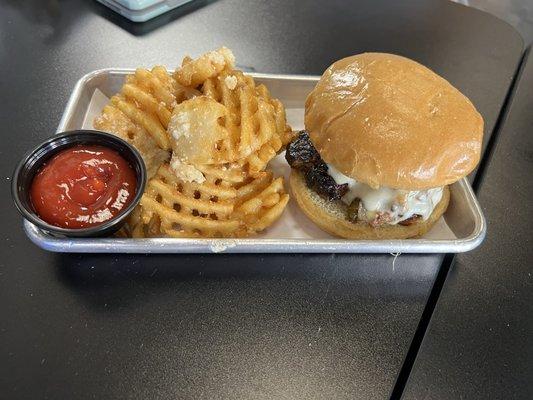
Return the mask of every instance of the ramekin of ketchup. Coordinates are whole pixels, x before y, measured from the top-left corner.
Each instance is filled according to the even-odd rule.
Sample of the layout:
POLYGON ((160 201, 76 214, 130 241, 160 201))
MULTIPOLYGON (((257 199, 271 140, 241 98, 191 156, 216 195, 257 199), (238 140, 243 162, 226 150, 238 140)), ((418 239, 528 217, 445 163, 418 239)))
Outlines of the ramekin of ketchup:
POLYGON ((52 137, 32 151, 22 160, 14 174, 12 190, 15 203, 25 218, 49 232, 72 236, 98 236, 112 233, 120 228, 127 216, 139 201, 146 181, 146 170, 141 157, 135 149, 123 140, 113 135, 96 131, 72 131, 52 137))

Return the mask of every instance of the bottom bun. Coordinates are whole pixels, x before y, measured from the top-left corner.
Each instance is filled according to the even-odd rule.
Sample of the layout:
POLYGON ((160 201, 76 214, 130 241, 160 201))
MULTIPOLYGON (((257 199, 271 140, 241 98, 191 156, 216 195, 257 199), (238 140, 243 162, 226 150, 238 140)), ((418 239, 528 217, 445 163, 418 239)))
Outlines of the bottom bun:
POLYGON ((417 221, 410 225, 386 225, 374 227, 364 222, 351 222, 346 219, 347 206, 339 201, 330 201, 323 198, 314 191, 308 187, 302 174, 298 171, 293 169, 290 176, 290 187, 293 195, 302 211, 317 225, 325 231, 333 235, 349 239, 403 239, 421 236, 425 234, 445 212, 449 204, 450 194, 448 186, 444 187, 442 198, 428 219, 424 221, 417 221))

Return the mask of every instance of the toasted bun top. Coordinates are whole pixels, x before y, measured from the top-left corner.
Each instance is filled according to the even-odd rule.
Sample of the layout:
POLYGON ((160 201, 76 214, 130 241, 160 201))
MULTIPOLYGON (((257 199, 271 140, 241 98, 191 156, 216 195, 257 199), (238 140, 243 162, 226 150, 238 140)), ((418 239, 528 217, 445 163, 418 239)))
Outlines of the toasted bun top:
POLYGON ((364 53, 339 60, 328 68, 307 98, 305 112, 305 125, 315 146, 325 162, 331 164, 345 175, 376 188, 380 186, 412 190, 418 190, 447 185, 456 181, 471 172, 479 162, 483 130, 483 119, 470 101, 447 81, 419 63, 400 56, 382 53, 364 53))

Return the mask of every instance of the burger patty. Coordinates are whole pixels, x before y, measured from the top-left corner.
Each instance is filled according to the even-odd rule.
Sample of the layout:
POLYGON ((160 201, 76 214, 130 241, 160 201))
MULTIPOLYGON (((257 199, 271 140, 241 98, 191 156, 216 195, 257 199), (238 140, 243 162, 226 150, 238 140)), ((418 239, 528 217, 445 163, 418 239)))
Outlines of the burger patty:
MULTIPOLYGON (((341 184, 337 184, 333 178, 328 174, 328 166, 322 159, 310 140, 309 134, 304 130, 299 132, 297 138, 287 146, 285 157, 289 165, 293 168, 299 170, 303 173, 307 186, 322 196, 330 200, 340 200, 347 192, 349 188, 347 183, 341 184)), ((360 199, 355 198, 348 207, 347 212, 347 219, 353 222, 357 222, 361 206, 360 199)), ((371 224, 377 226, 382 225, 387 223, 387 214, 383 213, 379 213, 371 224)), ((400 225, 408 226, 417 222, 422 218, 421 215, 416 214, 405 220, 399 222, 400 225)))
POLYGON ((290 166, 298 170, 302 171, 308 186, 319 194, 330 200, 338 200, 348 192, 348 184, 337 184, 334 180, 328 173, 328 168, 326 164, 322 159, 310 140, 308 133, 305 131, 300 131, 298 137, 287 146, 285 157, 290 166))

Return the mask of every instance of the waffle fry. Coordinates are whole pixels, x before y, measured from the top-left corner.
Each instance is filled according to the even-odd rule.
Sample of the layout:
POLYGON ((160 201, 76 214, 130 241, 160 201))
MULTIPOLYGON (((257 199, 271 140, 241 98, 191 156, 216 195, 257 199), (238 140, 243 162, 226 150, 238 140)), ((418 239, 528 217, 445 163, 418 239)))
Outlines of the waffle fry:
POLYGON ((282 178, 273 179, 271 172, 264 172, 257 178, 231 184, 208 174, 204 183, 185 182, 177 178, 168 164, 164 164, 159 170, 156 176, 150 180, 140 205, 130 219, 129 223, 132 237, 164 236, 175 237, 245 237, 261 231, 272 224, 282 213, 289 199, 284 190, 282 178))
POLYGON ((169 125, 169 131, 173 137, 173 154, 182 161, 194 164, 217 164, 240 161, 244 164, 248 163, 252 174, 262 171, 270 161, 291 138, 292 134, 287 124, 284 109, 280 102, 271 98, 269 93, 264 85, 255 86, 253 79, 239 71, 223 71, 218 76, 207 79, 203 84, 201 89, 204 96, 183 102, 174 109, 173 116, 169 125))
POLYGON ((113 97, 95 123, 97 128, 117 134, 139 149, 149 170, 149 180, 141 201, 129 218, 127 224, 119 233, 123 237, 246 237, 262 231, 280 217, 290 197, 284 190, 282 177, 275 178, 267 168, 269 161, 278 154, 292 138, 292 131, 287 124, 284 107, 277 99, 273 99, 265 85, 256 85, 253 78, 234 69, 235 59, 230 50, 224 47, 193 60, 186 57, 176 72, 171 76, 164 67, 155 67, 151 70, 138 69, 128 78, 118 94, 113 97))
POLYGON ((174 75, 175 80, 183 86, 195 88, 206 80, 217 75, 225 69, 234 69, 235 59, 232 51, 225 47, 221 48, 207 53, 194 60, 188 57, 184 59, 181 67, 177 69, 174 75))
POLYGON ((169 158, 169 153, 159 147, 154 140, 143 127, 135 123, 117 108, 111 104, 105 106, 101 115, 94 123, 95 128, 104 131, 115 134, 131 144, 139 151, 146 165, 149 178, 155 175, 160 165, 169 158))
MULTIPOLYGON (((109 104, 105 107, 102 113, 94 122, 95 128, 115 134, 136 147, 142 155, 148 170, 149 177, 153 176, 161 164, 168 160, 171 147, 167 129, 171 114, 176 104, 176 85, 173 79, 164 67, 154 67, 151 72, 145 69, 137 69, 134 74, 128 77, 119 94, 112 97, 109 104)), ((185 91, 181 91, 181 95, 185 97, 185 91)))
POLYGON ((249 236, 261 231, 271 225, 280 217, 286 206, 289 200, 289 195, 284 192, 283 182, 283 178, 279 177, 272 180, 272 172, 263 172, 262 175, 243 186, 238 189, 236 207, 233 216, 242 222, 240 229, 236 232, 236 236, 240 237, 249 236))

